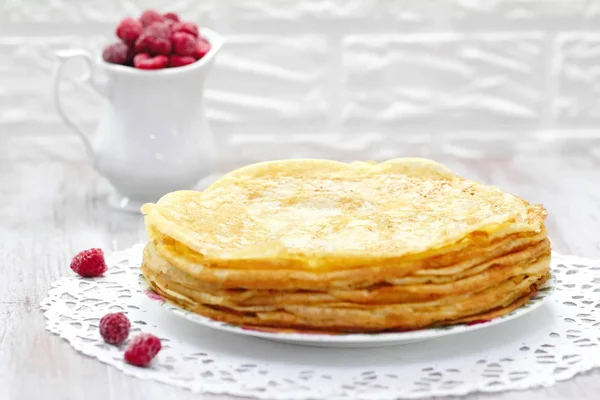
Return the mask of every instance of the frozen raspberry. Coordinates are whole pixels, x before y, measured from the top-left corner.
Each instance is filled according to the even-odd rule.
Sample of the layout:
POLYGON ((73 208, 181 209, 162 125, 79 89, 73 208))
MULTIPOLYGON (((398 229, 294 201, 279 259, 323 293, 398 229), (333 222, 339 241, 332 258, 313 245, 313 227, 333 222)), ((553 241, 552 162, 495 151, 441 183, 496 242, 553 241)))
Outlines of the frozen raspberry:
POLYGON ((196 60, 194 57, 190 56, 171 55, 170 57, 169 55, 169 61, 168 66, 171 67, 179 67, 191 64, 195 62, 196 60))
POLYGON ((179 32, 183 32, 188 33, 194 36, 194 37, 198 37, 199 36, 199 32, 198 27, 195 23, 191 22, 177 22, 172 25, 173 34, 174 33, 179 32))
POLYGON ((196 59, 200 59, 203 57, 210 51, 211 47, 210 43, 205 39, 201 37, 197 39, 197 46, 195 52, 194 51, 193 55, 196 59))
POLYGON ((127 43, 134 43, 138 38, 142 32, 143 28, 140 22, 133 18, 126 18, 121 21, 117 27, 116 31, 116 35, 122 40, 127 43))
POLYGON ((118 42, 105 47, 102 54, 103 60, 110 63, 117 64, 126 65, 131 59, 131 52, 128 46, 124 43, 118 42))
POLYGON ((144 28, 150 26, 152 23, 157 22, 161 22, 163 21, 163 17, 161 14, 154 10, 147 10, 142 13, 142 14, 139 20, 144 28))
POLYGON ((149 53, 155 55, 159 54, 166 55, 170 54, 172 46, 170 38, 171 36, 171 29, 166 23, 154 23, 143 31, 135 44, 135 51, 138 53, 149 53))
POLYGON ((193 55, 196 52, 197 48, 196 38, 190 34, 182 32, 177 32, 172 35, 171 40, 172 46, 172 50, 176 55, 187 56, 193 55))
POLYGON ((127 317, 122 313, 109 313, 100 319, 99 328, 100 334, 107 343, 118 345, 123 344, 129 335, 130 327, 130 323, 127 317))
POLYGON ((168 23, 162 22, 156 22, 145 28, 143 33, 148 34, 146 35, 162 38, 166 38, 166 39, 170 38, 171 34, 172 34, 172 30, 168 23))
POLYGON ((146 367, 161 349, 161 343, 159 338, 151 334, 145 333, 141 333, 132 339, 127 348, 124 354, 124 359, 130 364, 142 367, 146 367))
POLYGON ((167 20, 170 20, 174 22, 179 22, 179 18, 177 14, 172 12, 168 12, 168 13, 163 14, 163 18, 167 20))
POLYGON ((84 277, 96 277, 102 275, 107 270, 107 266, 105 262, 103 251, 98 248, 94 248, 85 250, 77 254, 73 259, 70 265, 71 270, 84 277))
POLYGON ((161 22, 170 28, 175 24, 178 22, 169 19, 165 19, 164 22, 161 22))
POLYGON ((172 46, 170 39, 160 38, 152 36, 147 35, 144 32, 138 39, 135 44, 135 51, 138 53, 142 53, 159 54, 166 55, 170 54, 172 46))
POLYGON ((156 69, 160 69, 165 68, 168 64, 168 57, 164 55, 158 55, 153 57, 146 53, 140 53, 134 57, 134 66, 139 69, 151 70, 156 69))

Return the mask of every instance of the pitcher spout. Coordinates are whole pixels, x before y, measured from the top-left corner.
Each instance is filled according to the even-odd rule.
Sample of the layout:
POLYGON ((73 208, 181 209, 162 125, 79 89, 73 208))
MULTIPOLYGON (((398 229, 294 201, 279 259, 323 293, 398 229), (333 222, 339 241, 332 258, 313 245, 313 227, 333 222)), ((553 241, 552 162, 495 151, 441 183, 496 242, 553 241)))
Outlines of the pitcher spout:
POLYGON ((207 28, 203 28, 201 33, 204 38, 211 44, 211 48, 207 54, 200 60, 196 63, 202 64, 205 63, 211 63, 216 55, 220 50, 224 43, 224 40, 222 36, 216 32, 212 30, 207 28))

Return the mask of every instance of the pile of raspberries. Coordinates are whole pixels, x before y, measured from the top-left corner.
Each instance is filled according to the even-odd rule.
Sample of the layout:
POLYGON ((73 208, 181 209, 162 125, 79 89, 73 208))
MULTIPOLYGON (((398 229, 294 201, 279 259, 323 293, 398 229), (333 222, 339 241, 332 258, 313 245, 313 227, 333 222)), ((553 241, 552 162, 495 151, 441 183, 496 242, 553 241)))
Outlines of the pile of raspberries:
POLYGON ((148 70, 179 67, 194 63, 208 53, 211 47, 209 42, 200 35, 198 27, 195 23, 180 21, 179 16, 172 12, 161 14, 154 10, 145 10, 139 19, 125 18, 117 25, 116 34, 122 41, 107 46, 103 51, 103 59, 107 62, 148 70))

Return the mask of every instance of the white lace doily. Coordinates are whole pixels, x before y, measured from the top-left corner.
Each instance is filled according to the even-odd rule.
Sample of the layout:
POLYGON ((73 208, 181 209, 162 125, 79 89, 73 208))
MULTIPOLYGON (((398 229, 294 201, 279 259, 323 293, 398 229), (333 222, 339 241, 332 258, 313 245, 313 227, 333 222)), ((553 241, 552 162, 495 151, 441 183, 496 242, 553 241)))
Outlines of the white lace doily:
POLYGON ((172 313, 150 300, 137 284, 142 247, 138 245, 109 258, 109 270, 102 278, 88 279, 71 276, 55 282, 41 305, 47 319, 47 329, 64 338, 77 350, 139 378, 150 379, 200 392, 236 395, 264 399, 395 399, 467 394, 474 391, 490 392, 548 386, 600 365, 600 262, 571 256, 553 255, 553 270, 557 288, 547 304, 523 317, 481 330, 404 346, 367 349, 318 349, 284 344, 203 328, 172 313), (107 312, 125 311, 132 323, 132 335, 140 331, 154 333, 162 339, 163 348, 150 368, 137 368, 123 362, 123 349, 105 344, 99 335, 97 324, 107 312))

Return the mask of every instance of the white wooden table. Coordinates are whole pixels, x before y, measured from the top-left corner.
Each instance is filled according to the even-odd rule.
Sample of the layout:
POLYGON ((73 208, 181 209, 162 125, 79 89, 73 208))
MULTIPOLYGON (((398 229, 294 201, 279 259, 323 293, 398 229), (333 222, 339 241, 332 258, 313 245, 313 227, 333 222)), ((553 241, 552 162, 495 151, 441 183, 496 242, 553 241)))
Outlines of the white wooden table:
MULTIPOLYGON (((126 399, 162 400, 167 399, 224 399, 216 396, 202 396, 156 383, 126 377, 115 369, 76 353, 62 340, 45 331, 43 316, 38 307, 51 282, 61 276, 70 274, 69 263, 72 256, 79 250, 91 247, 103 247, 107 252, 125 248, 145 239, 141 216, 115 212, 104 203, 110 188, 92 169, 81 147, 72 136, 0 136, 0 261, 2 276, 0 280, 0 400, 60 400, 83 399, 91 400, 126 399)), ((548 224, 554 248, 561 252, 596 258, 600 257, 600 159, 587 159, 572 155, 546 154, 542 156, 525 155, 481 160, 451 157, 436 158, 466 176, 497 185, 531 201, 543 203, 549 211, 548 224)), ((600 399, 600 369, 550 388, 493 395, 471 395, 469 399, 578 399, 600 399)))

